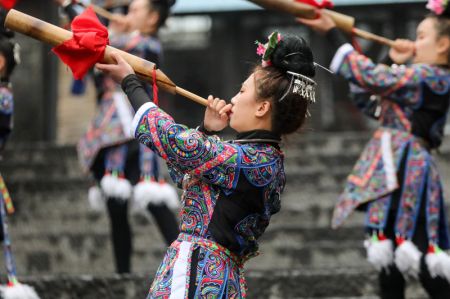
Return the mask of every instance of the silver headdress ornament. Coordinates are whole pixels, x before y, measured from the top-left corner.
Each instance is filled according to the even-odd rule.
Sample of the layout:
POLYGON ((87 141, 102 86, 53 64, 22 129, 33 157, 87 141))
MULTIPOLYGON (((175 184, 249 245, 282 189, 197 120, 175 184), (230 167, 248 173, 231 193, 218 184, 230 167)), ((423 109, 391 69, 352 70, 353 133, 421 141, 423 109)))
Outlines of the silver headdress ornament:
MULTIPOLYGON (((315 91, 317 84, 314 80, 304 75, 295 72, 287 71, 287 75, 288 74, 292 76, 290 84, 287 90, 283 96, 278 101, 282 101, 287 95, 290 91, 293 84, 292 92, 300 95, 311 103, 315 103, 315 91)), ((333 73, 332 71, 317 63, 313 61, 314 67, 319 67, 329 72, 329 73, 333 73)), ((301 52, 294 52, 288 54, 284 56, 284 59, 291 56, 297 55, 301 55, 301 52)), ((284 60, 286 63, 288 61, 284 60)))
POLYGON ((292 87, 292 92, 300 95, 304 98, 311 103, 315 103, 315 91, 317 84, 314 80, 304 75, 295 72, 287 71, 287 74, 291 75, 291 79, 290 84, 287 90, 283 96, 278 100, 280 101, 284 100, 284 98, 288 95, 292 87))

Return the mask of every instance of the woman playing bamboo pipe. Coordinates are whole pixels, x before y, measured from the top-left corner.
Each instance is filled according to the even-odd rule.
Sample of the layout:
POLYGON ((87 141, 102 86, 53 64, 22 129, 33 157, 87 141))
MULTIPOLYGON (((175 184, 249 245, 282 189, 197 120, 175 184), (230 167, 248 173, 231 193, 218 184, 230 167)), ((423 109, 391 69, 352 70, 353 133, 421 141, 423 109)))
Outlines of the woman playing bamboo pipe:
POLYGON ((439 147, 442 141, 445 122, 450 100, 450 75, 449 66, 450 44, 450 12, 445 2, 433 1, 428 6, 434 12, 426 17, 417 27, 416 41, 398 40, 390 51, 390 57, 395 63, 402 64, 412 58, 413 64, 397 66, 376 65, 368 58, 358 53, 347 43, 330 18, 323 14, 316 20, 298 19, 303 24, 324 33, 339 48, 332 62, 332 69, 347 79, 350 83, 367 92, 381 96, 379 120, 380 126, 367 146, 348 179, 346 187, 335 208, 332 223, 333 227, 338 227, 357 208, 366 210, 366 226, 369 237, 365 244, 368 251, 368 259, 380 271, 379 280, 382 298, 404 299, 405 279, 410 276, 418 277, 431 298, 438 299, 450 298, 450 258, 443 250, 450 249, 448 227, 442 188, 436 165, 430 151, 439 147))
POLYGON ((263 63, 255 68, 230 103, 209 96, 203 123, 198 129, 190 129, 177 123, 167 114, 150 101, 129 65, 117 55, 117 65, 96 65, 100 69, 113 76, 122 86, 136 111, 132 127, 136 138, 165 159, 173 178, 184 191, 182 202, 180 235, 168 250, 152 284, 148 298, 246 298, 246 286, 242 268, 245 261, 258 252, 258 239, 264 232, 269 223, 271 216, 279 211, 281 202, 280 197, 286 181, 283 165, 283 153, 280 148, 281 136, 297 131, 304 122, 309 102, 314 100, 316 83, 311 79, 316 72, 311 50, 302 38, 273 33, 266 45, 259 44, 258 51, 263 57, 263 63), (236 141, 224 142, 213 134, 229 126, 238 132, 236 141))
MULTIPOLYGON (((111 78, 100 73, 95 78, 99 102, 96 115, 85 134, 79 142, 78 147, 79 156, 83 167, 89 170, 100 184, 102 192, 107 197, 106 202, 111 223, 111 232, 116 268, 117 273, 126 273, 131 271, 132 236, 128 216, 129 199, 133 196, 133 203, 144 212, 149 211, 155 220, 167 245, 171 244, 176 238, 179 232, 176 217, 171 210, 179 207, 175 190, 170 190, 169 184, 162 182, 157 182, 161 177, 158 172, 158 158, 151 150, 135 141, 129 133, 133 112, 118 84, 114 82, 111 78), (170 195, 169 191, 175 192, 175 197, 170 195), (134 192, 132 192, 130 182, 134 187, 134 192)), ((159 28, 164 24, 169 12, 170 7, 175 1, 163 0, 133 0, 130 5, 128 14, 110 24, 111 33, 109 38, 111 45, 158 64, 161 63, 162 51, 161 45, 157 35, 159 28)), ((76 16, 73 5, 69 4, 64 9, 70 16, 76 16)), ((90 195, 94 194, 95 187, 90 189, 90 195)), ((61 4, 63 0, 55 0, 61 4)))

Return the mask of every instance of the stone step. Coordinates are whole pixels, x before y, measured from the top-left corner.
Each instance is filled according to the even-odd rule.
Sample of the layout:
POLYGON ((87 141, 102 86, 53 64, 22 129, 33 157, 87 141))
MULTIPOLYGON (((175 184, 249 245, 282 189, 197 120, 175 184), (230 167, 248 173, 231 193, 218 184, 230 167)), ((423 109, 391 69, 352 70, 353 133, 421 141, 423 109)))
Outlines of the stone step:
MULTIPOLYGON (((17 226, 10 225, 11 239, 19 268, 29 274, 40 273, 79 273, 103 271, 107 269, 113 271, 109 227, 108 225, 91 228, 75 227, 70 229, 54 228, 48 230, 39 223, 33 230, 17 226)), ((345 231, 356 233, 342 240, 338 238, 328 239, 329 233, 322 237, 319 233, 326 230, 318 229, 316 233, 310 231, 285 233, 282 229, 278 233, 269 227, 266 234, 261 238, 260 245, 261 255, 249 262, 249 269, 296 268, 307 266, 366 266, 365 253, 362 244, 364 237, 362 228, 352 228, 345 231)), ((152 225, 139 226, 133 218, 131 222, 133 234, 133 261, 135 271, 145 271, 149 269, 156 269, 165 251, 166 246, 156 226, 152 225)))
MULTIPOLYGON (((87 200, 87 193, 83 190, 70 190, 66 191, 54 191, 43 193, 38 192, 34 193, 26 193, 20 192, 16 195, 12 194, 16 210, 15 214, 9 218, 13 226, 18 225, 25 227, 32 227, 37 222, 42 229, 49 229, 54 226, 63 227, 78 227, 90 229, 94 226, 101 225, 106 225, 105 221, 105 217, 101 217, 90 210, 87 200)), ((295 225, 305 228, 329 228, 335 196, 331 195, 321 194, 313 197, 318 201, 300 202, 303 200, 296 197, 284 197, 281 211, 272 217, 271 222, 272 225, 280 224, 295 225)), ((363 213, 356 213, 349 218, 345 224, 350 226, 363 224, 363 213)))
MULTIPOLYGON (((320 299, 338 299, 342 298, 367 299, 376 298, 377 290, 376 273, 368 269, 343 268, 337 269, 331 268, 327 269, 307 269, 287 271, 246 271, 246 275, 248 287, 247 298, 252 299, 264 298, 269 299, 320 299)), ((131 275, 70 275, 60 275, 19 277, 21 281, 34 287, 42 299, 92 299, 96 298, 115 299, 140 299, 145 298, 152 279, 152 275, 142 274, 135 274, 131 275)), ((427 298, 417 282, 410 282, 407 289, 407 298, 414 299, 423 299, 427 298)))
POLYGON ((261 254, 248 262, 248 268, 261 270, 276 269, 301 269, 305 267, 319 268, 328 267, 368 267, 369 265, 366 259, 366 252, 363 246, 363 239, 356 241, 343 241, 337 240, 317 241, 313 241, 306 243, 298 244, 287 241, 283 243, 279 242, 273 242, 267 243, 261 242, 260 250, 261 254))
MULTIPOLYGON (((24 273, 33 274, 63 273, 68 274, 97 273, 110 272, 114 271, 111 245, 109 231, 79 232, 68 231, 48 232, 16 233, 12 230, 12 242, 18 266, 24 273)), ((363 245, 364 236, 359 230, 357 235, 351 238, 341 240, 337 239, 320 239, 300 242, 281 236, 276 236, 272 239, 262 238, 260 244, 260 255, 247 262, 247 268, 251 270, 286 269, 301 269, 305 267, 369 267, 363 245)), ((137 230, 133 229, 133 270, 138 272, 155 271, 161 260, 167 247, 155 227, 148 227, 147 231, 137 230)))
MULTIPOLYGON (((12 185, 17 192, 12 192, 13 201, 16 208, 16 212, 11 218, 12 223, 28 224, 33 225, 34 221, 39 221, 45 228, 56 225, 71 225, 76 226, 77 222, 82 227, 101 224, 101 219, 91 212, 87 200, 87 193, 88 185, 82 181, 75 181, 72 186, 58 183, 51 184, 44 181, 43 185, 38 184, 30 186, 38 190, 47 187, 48 190, 36 191, 27 186, 16 189, 17 185, 12 185)), ((307 228, 329 228, 333 209, 337 197, 337 193, 329 192, 317 192, 301 190, 292 192, 291 188, 287 187, 282 199, 282 208, 280 212, 272 217, 271 224, 284 223, 288 225, 292 224, 307 228)), ((346 221, 345 225, 354 226, 358 226, 364 223, 364 214, 356 212, 346 221)), ((450 205, 448 209, 450 216, 450 205)))

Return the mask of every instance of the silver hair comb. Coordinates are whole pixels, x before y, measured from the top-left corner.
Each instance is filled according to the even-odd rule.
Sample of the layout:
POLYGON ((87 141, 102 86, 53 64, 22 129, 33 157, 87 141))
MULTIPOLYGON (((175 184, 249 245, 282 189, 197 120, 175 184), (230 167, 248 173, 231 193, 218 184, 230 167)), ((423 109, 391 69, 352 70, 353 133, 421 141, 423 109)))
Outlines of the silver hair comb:
POLYGON ((308 77, 298 73, 287 71, 287 75, 288 74, 292 76, 289 87, 283 96, 278 100, 281 101, 288 95, 292 87, 292 93, 298 94, 304 98, 311 103, 315 103, 315 91, 317 84, 315 81, 308 77))

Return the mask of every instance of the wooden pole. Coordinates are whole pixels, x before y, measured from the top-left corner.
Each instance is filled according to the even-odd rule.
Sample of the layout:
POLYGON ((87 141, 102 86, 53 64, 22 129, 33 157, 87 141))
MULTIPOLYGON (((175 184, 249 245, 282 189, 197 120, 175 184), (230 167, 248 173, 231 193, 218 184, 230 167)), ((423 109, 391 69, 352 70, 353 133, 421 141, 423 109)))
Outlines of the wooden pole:
MULTIPOLYGON (((8 12, 5 22, 5 27, 21 33, 54 46, 60 45, 67 40, 71 39, 73 35, 71 32, 64 29, 28 15, 13 9, 8 12)), ((104 58, 101 62, 111 64, 115 62, 110 53, 115 52, 122 56, 132 67, 137 75, 146 81, 153 82, 153 71, 157 66, 151 62, 110 46, 106 46, 104 58)), ((189 99, 206 106, 208 100, 176 86, 161 70, 156 69, 156 84, 162 89, 173 94, 177 93, 189 99)))

